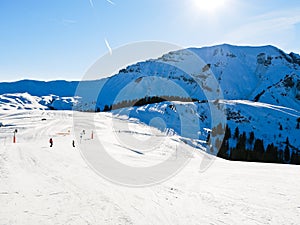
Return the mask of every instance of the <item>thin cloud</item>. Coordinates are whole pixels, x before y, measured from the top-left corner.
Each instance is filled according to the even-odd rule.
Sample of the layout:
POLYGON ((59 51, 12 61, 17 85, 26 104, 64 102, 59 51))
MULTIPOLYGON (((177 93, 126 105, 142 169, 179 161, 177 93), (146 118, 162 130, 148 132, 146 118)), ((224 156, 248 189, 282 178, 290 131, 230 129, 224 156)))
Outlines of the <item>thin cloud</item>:
POLYGON ((63 19, 62 22, 64 25, 74 24, 78 22, 77 21, 69 19, 63 19))
POLYGON ((271 36, 275 36, 279 34, 282 36, 288 36, 288 33, 294 29, 296 24, 300 23, 300 8, 297 8, 293 10, 283 11, 278 11, 265 14, 258 16, 252 18, 250 22, 245 24, 226 35, 226 39, 231 40, 235 40, 240 41, 247 40, 259 37, 265 38, 269 38, 271 36))
POLYGON ((110 0, 106 0, 107 2, 113 5, 117 5, 112 1, 110 0))
POLYGON ((109 41, 108 43, 107 39, 104 40, 107 47, 109 51, 110 55, 112 55, 112 48, 110 46, 109 41))
MULTIPOLYGON (((111 0, 106 0, 107 2, 113 5, 116 5, 116 3, 111 0)), ((93 0, 89 0, 91 7, 94 8, 94 4, 93 0)))
POLYGON ((94 5, 93 0, 89 0, 91 7, 94 8, 94 5))

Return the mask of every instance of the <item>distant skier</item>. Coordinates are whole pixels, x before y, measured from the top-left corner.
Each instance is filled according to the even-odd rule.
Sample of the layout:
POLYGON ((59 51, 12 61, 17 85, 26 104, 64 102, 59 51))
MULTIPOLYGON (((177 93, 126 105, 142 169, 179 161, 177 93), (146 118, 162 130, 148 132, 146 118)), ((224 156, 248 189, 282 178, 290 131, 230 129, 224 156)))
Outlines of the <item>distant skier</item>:
POLYGON ((49 143, 50 143, 50 147, 54 146, 53 145, 53 140, 54 139, 50 138, 49 143))
POLYGON ((75 149, 75 141, 73 139, 72 144, 72 145, 75 149))

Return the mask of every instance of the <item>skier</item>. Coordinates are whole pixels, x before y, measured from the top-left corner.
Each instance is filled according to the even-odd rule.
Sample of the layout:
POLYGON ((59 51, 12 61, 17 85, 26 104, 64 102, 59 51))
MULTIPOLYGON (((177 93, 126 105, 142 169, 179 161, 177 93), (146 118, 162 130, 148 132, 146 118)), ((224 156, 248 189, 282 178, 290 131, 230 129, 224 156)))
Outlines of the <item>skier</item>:
POLYGON ((50 138, 49 143, 50 143, 50 147, 54 146, 53 145, 53 140, 54 139, 50 138))
POLYGON ((75 149, 75 141, 73 139, 72 144, 72 145, 75 149))

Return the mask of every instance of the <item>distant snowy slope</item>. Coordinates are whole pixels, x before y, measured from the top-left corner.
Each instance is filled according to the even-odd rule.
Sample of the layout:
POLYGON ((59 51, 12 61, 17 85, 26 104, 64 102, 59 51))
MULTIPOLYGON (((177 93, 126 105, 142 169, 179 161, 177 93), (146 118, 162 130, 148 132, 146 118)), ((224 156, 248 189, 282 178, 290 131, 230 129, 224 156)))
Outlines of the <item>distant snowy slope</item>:
POLYGON ((47 82, 43 81, 27 80, 23 80, 15 82, 4 82, 0 83, 0 108, 5 109, 46 109, 67 110, 71 110, 75 107, 80 110, 91 109, 95 109, 95 104, 99 90, 106 80, 84 81, 71 81, 73 82, 65 81, 51 81, 47 82), (79 84, 81 88, 79 92, 75 93, 79 84))
POLYGON ((0 110, 25 109, 29 110, 36 109, 44 109, 48 108, 46 106, 39 103, 41 100, 42 99, 38 97, 34 97, 27 93, 24 93, 20 94, 6 94, 0 95, 0 110))
POLYGON ((30 95, 37 96, 44 96, 52 94, 54 95, 61 96, 73 96, 76 90, 78 83, 78 81, 52 81, 47 82, 43 81, 27 80, 20 80, 22 81, 10 82, 4 82, 0 83, 0 94, 4 94, 25 93, 29 93, 30 95))
MULTIPOLYGON (((286 139, 288 138, 291 146, 300 149, 300 128, 299 124, 300 112, 294 109, 263 103, 241 100, 225 100, 218 103, 226 107, 226 123, 231 130, 231 135, 230 146, 235 147, 239 138, 234 138, 235 129, 239 127, 239 134, 245 132, 247 140, 249 140, 251 131, 255 134, 254 139, 263 139, 265 147, 265 149, 269 143, 284 149, 286 145, 286 139)), ((139 107, 132 107, 113 111, 117 115, 125 115, 129 118, 137 118, 142 122, 148 125, 156 127, 162 131, 176 133, 185 138, 191 139, 190 144, 196 147, 206 146, 206 142, 208 134, 212 127, 212 116, 207 103, 199 103, 163 102, 139 107)), ((246 144, 247 149, 253 149, 254 141, 246 144)), ((216 155, 217 152, 210 152, 216 155)))

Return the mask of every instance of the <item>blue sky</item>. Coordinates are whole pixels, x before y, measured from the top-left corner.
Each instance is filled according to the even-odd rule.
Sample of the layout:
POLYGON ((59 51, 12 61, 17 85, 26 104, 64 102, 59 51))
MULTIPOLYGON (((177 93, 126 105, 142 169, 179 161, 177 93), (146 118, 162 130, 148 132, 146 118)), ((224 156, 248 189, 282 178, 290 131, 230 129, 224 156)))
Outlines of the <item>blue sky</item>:
POLYGON ((167 42, 184 47, 199 47, 225 43, 240 45, 274 45, 288 52, 292 51, 300 53, 299 39, 300 35, 300 0, 292 0, 201 0, 111 0, 0 0, 0 76, 2 81, 25 79, 51 80, 56 79, 80 80, 90 66, 100 57, 108 52, 106 41, 112 49, 133 42, 151 40, 167 42), (206 4, 211 1, 212 6, 206 4))

